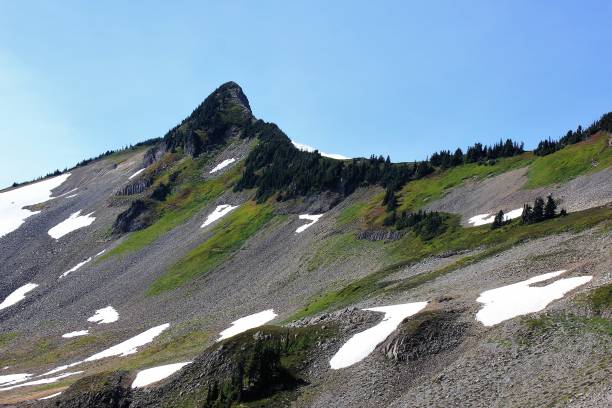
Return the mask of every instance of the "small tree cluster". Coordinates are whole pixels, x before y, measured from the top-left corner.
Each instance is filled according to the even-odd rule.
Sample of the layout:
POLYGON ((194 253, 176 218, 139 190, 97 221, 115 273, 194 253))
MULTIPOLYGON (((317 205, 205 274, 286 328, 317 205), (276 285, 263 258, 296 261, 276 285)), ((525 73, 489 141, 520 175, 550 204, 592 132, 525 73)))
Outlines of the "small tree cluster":
POLYGON ((554 218, 558 215, 564 216, 567 212, 563 208, 559 214, 556 213, 557 205, 552 196, 553 195, 548 195, 546 203, 542 197, 537 197, 534 202, 533 206, 526 204, 524 205, 521 220, 523 224, 531 224, 554 218))
POLYGON ((496 229, 510 222, 510 220, 506 220, 504 214, 503 210, 500 210, 495 216, 492 224, 491 225, 491 229, 496 229))
POLYGON ((447 215, 436 212, 429 212, 420 210, 417 212, 409 212, 403 211, 399 217, 395 211, 385 218, 384 225, 390 226, 393 225, 399 230, 406 229, 411 229, 424 240, 428 240, 443 233, 447 227, 446 221, 448 217, 447 215))

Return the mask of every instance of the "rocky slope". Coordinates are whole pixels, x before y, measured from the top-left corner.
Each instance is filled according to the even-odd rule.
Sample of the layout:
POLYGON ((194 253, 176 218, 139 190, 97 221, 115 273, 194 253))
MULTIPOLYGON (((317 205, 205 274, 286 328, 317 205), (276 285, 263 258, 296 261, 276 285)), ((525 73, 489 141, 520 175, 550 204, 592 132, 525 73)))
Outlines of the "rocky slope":
MULTIPOLYGON (((486 164, 466 164, 411 180, 397 189, 399 210, 429 209, 448 213, 443 230, 425 239, 410 228, 399 231, 382 223, 389 211, 382 205, 385 183, 363 182, 353 191, 325 188, 304 196, 281 190, 263 201, 255 188, 240 188, 247 166, 265 161, 251 156, 261 143, 263 124, 253 117, 248 100, 238 85, 230 82, 217 89, 193 113, 154 145, 118 152, 70 170, 70 176, 51 192, 54 198, 26 207, 36 211, 18 228, 0 237, 0 303, 28 282, 38 285, 15 303, 0 308, 0 368, 0 403, 25 406, 97 407, 208 406, 522 406, 608 406, 610 402, 610 318, 612 187, 610 180, 611 149, 605 132, 541 158, 528 152, 486 164), (487 326, 476 318, 484 303, 477 300, 482 292, 561 270, 566 272, 535 287, 566 279, 592 277, 587 283, 572 288, 540 309, 487 326), (339 371, 330 368, 330 359, 354 335, 389 320, 381 314, 361 309, 425 301, 426 309, 398 321, 364 359, 339 371), (524 226, 517 220, 501 228, 473 227, 467 222, 472 216, 517 208, 551 192, 570 215, 524 226), (219 333, 240 318, 272 309, 277 316, 266 324, 218 343, 219 333), (132 390, 132 381, 143 369, 187 361, 193 362, 164 379, 132 390), (56 239, 48 232, 78 212, 96 219, 56 239), (566 162, 568 150, 575 161, 560 177, 542 177, 542 171, 559 172, 553 163, 566 162), (101 324, 91 319, 98 310, 112 306, 118 318, 101 324), (11 383, 6 375, 30 374, 11 383), (66 338, 62 335, 86 330, 86 335, 66 338), (151 338, 142 335, 158 328, 151 338)), ((314 153, 305 153, 304 164, 326 159, 314 153)), ((332 173, 324 184, 334 187, 332 173)))

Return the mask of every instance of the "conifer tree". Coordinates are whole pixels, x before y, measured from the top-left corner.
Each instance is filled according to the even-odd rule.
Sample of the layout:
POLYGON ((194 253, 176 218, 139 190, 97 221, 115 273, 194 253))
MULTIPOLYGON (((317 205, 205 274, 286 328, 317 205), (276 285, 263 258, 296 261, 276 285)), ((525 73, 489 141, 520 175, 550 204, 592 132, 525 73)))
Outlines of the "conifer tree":
POLYGON ((505 223, 504 218, 504 214, 503 210, 500 210, 496 215, 494 218, 494 220, 491 226, 491 229, 495 229, 500 227, 504 225, 505 223))
POLYGON ((544 219, 551 219, 555 217, 557 205, 552 197, 552 195, 548 195, 546 203, 544 209, 544 219))
POLYGON ((541 197, 537 197, 534 202, 533 211, 533 216, 532 214, 533 221, 531 222, 539 222, 545 219, 544 216, 544 201, 541 197))

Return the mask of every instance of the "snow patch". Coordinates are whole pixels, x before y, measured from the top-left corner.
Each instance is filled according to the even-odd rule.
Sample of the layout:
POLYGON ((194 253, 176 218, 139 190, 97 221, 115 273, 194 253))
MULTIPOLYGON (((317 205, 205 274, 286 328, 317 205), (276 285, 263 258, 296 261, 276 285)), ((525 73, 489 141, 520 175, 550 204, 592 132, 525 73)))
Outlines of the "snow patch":
POLYGON ((269 309, 264 311, 243 317, 232 322, 230 327, 220 333, 220 338, 216 341, 221 341, 246 331, 253 328, 259 327, 272 320, 277 316, 273 309, 269 309))
POLYGON ((60 395, 63 392, 57 392, 59 393, 55 393, 48 396, 37 399, 40 401, 40 400, 44 400, 51 399, 60 395))
MULTIPOLYGON (((347 160, 351 158, 339 154, 327 153, 319 151, 319 152, 321 156, 339 160, 347 160)), ((309 152, 313 152, 318 149, 316 149, 308 145, 303 144, 293 141, 292 142, 293 145, 300 150, 309 152)))
POLYGON ((80 216, 81 210, 80 210, 70 215, 70 217, 49 230, 48 233, 50 236, 57 240, 63 236, 71 232, 84 227, 91 225, 96 218, 90 216, 94 213, 92 212, 86 215, 80 216))
POLYGON ((77 270, 92 260, 92 257, 89 257, 89 258, 79 263, 72 268, 65 272, 60 275, 60 279, 63 278, 73 272, 77 270))
POLYGON ((70 364, 59 366, 39 376, 47 376, 87 362, 97 361, 104 358, 116 356, 121 357, 133 354, 137 352, 139 347, 143 346, 151 342, 160 334, 168 328, 171 324, 167 323, 152 328, 144 332, 125 341, 93 355, 84 360, 78 361, 70 364))
POLYGON ((560 279, 545 286, 530 286, 530 285, 557 277, 566 272, 566 270, 539 275, 524 281, 490 290, 481 293, 477 301, 484 304, 483 308, 476 314, 476 319, 486 326, 492 326, 517 316, 529 314, 543 310, 548 304, 555 300, 561 299, 565 294, 574 289, 589 282, 593 276, 583 276, 560 279))
POLYGON ((139 371, 136 376, 132 384, 131 388, 137 388, 146 386, 164 379, 175 373, 183 367, 191 363, 191 361, 184 362, 165 365, 154 367, 147 369, 139 371))
POLYGON ((299 219, 302 220, 308 220, 311 222, 297 228, 295 232, 297 233, 301 233, 302 232, 311 226, 319 220, 324 214, 312 215, 306 214, 302 214, 304 215, 299 215, 299 219))
POLYGON ((83 371, 78 371, 76 372, 70 372, 59 375, 60 376, 46 378, 32 381, 10 386, 8 387, 0 388, 0 391, 6 391, 11 390, 17 388, 36 385, 48 384, 56 382, 66 377, 83 373, 83 371))
POLYGON ((51 191, 63 184, 70 175, 70 172, 59 176, 55 177, 8 191, 0 194, 0 238, 11 232, 19 228, 25 221, 29 217, 41 211, 32 211, 22 208, 24 207, 44 202, 52 199, 51 191))
POLYGON ((82 336, 87 335, 89 334, 89 330, 82 330, 78 331, 75 331, 63 334, 62 337, 65 338, 70 338, 82 336))
POLYGON ((119 319, 119 315, 117 311, 111 306, 106 307, 101 309, 96 310, 94 315, 89 318, 88 317, 88 321, 100 324, 106 324, 115 322, 119 319))
MULTIPOLYGON (((491 214, 487 213, 485 214, 480 214, 472 217, 467 221, 474 226, 479 226, 493 223, 496 214, 491 214)), ((517 208, 519 209, 512 210, 504 214, 504 221, 508 221, 517 218, 521 216, 524 208, 517 208)))
POLYGON ((426 307, 428 302, 416 302, 411 303, 365 309, 362 310, 385 313, 383 320, 375 326, 356 334, 347 341, 330 360, 330 367, 334 370, 348 367, 364 359, 374 350, 376 346, 384 341, 397 327, 404 319, 417 313, 426 307))
POLYGON ((32 376, 32 374, 22 373, 18 374, 2 375, 0 377, 0 385, 8 385, 17 383, 25 381, 32 376))
POLYGON ((128 179, 130 180, 136 177, 140 174, 146 169, 144 168, 141 169, 132 174, 128 179))
POLYGON ((26 294, 37 287, 38 287, 38 284, 32 283, 27 283, 14 291, 6 297, 4 301, 0 305, 0 310, 4 309, 13 305, 24 299, 26 294))
POLYGON ((236 160, 235 158, 231 158, 229 159, 223 160, 223 161, 213 168, 210 172, 210 174, 214 173, 222 169, 235 162, 236 160))
POLYGON ((203 228, 211 224, 217 220, 221 218, 236 208, 238 206, 234 206, 225 204, 224 205, 220 205, 216 207, 216 208, 212 213, 208 215, 205 221, 200 228, 203 228))

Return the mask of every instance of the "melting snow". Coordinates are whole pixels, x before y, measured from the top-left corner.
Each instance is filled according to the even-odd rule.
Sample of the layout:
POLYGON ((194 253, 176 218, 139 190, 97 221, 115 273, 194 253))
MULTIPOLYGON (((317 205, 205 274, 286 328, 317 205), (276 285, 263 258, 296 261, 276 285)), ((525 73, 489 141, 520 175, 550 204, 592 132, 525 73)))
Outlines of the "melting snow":
POLYGON ((65 272, 60 275, 60 278, 62 278, 77 270, 87 263, 91 261, 93 257, 89 257, 89 258, 79 263, 72 268, 65 272))
POLYGON ((59 393, 55 393, 45 397, 40 398, 37 400, 44 400, 51 399, 60 395, 63 392, 57 392, 59 393))
MULTIPOLYGON (((490 214, 480 214, 472 217, 467 221, 474 226, 479 226, 493 223, 496 214, 490 214)), ((521 216, 524 208, 520 208, 508 212, 504 214, 504 221, 508 221, 517 218, 521 216)))
POLYGON ((486 326, 492 326, 517 316, 524 315, 542 310, 550 303, 555 300, 560 299, 568 292, 590 281, 593 276, 583 276, 560 279, 545 286, 530 286, 530 285, 557 277, 567 271, 561 269, 560 271, 539 275, 524 281, 483 292, 477 300, 484 305, 475 318, 486 326))
POLYGON ((253 328, 259 327, 272 320, 277 316, 273 309, 269 309, 258 313, 246 316, 232 322, 230 327, 220 333, 220 338, 216 341, 220 341, 231 337, 253 328))
POLYGON ((132 174, 128 179, 130 180, 136 177, 146 169, 144 168, 142 169, 141 169, 132 174))
POLYGON ((87 335, 89 334, 89 330, 81 330, 79 331, 75 331, 67 333, 62 335, 63 338, 70 338, 87 335))
POLYGON ((426 307, 427 302, 416 302, 411 303, 365 309, 363 310, 385 313, 383 320, 375 326, 362 332, 356 334, 348 340, 330 360, 330 367, 333 369, 341 369, 352 365, 364 359, 374 350, 376 346, 384 341, 397 327, 404 319, 417 313, 426 307))
POLYGON ((118 312, 111 306, 106 307, 101 309, 96 310, 95 314, 88 319, 89 322, 95 322, 99 324, 106 324, 115 322, 118 320, 119 316, 118 312))
POLYGON ((312 215, 306 214, 302 214, 304 215, 299 215, 299 219, 303 220, 307 220, 311 221, 311 222, 297 228, 295 232, 297 233, 301 233, 302 232, 311 226, 319 220, 324 214, 312 215))
MULTIPOLYGON (((327 153, 319 151, 319 152, 321 156, 339 160, 346 160, 351 158, 338 154, 327 153)), ((316 149, 310 146, 293 141, 292 142, 293 145, 300 150, 309 152, 313 152, 318 149, 316 149)))
POLYGON ((224 205, 220 205, 216 207, 216 208, 212 213, 208 215, 205 221, 202 225, 201 228, 203 228, 211 224, 215 221, 219 219, 230 212, 236 208, 238 206, 234 206, 225 204, 224 205))
POLYGON ((69 364, 57 367, 41 375, 42 376, 50 375, 87 362, 97 361, 98 360, 109 357, 117 356, 121 357, 136 353, 138 348, 151 342, 160 334, 168 328, 171 324, 167 323, 152 328, 140 334, 125 341, 93 355, 84 360, 79 361, 69 364))
POLYGON ((32 381, 10 386, 8 387, 0 388, 0 391, 7 391, 12 389, 17 388, 36 385, 47 384, 57 382, 57 381, 66 377, 83 373, 83 371, 79 371, 75 372, 70 372, 59 375, 60 376, 46 378, 32 381))
POLYGON ((70 172, 59 176, 11 190, 6 192, 0 193, 0 237, 1 237, 17 229, 24 223, 26 218, 38 213, 40 211, 31 211, 23 208, 23 207, 41 203, 53 198, 50 191, 61 185, 70 176, 70 172))
POLYGON ((191 363, 191 361, 187 362, 184 362, 160 366, 147 369, 138 372, 136 377, 133 382, 131 388, 137 388, 146 386, 164 379, 168 377, 179 370, 183 367, 191 363))
POLYGON ((223 160, 223 161, 213 168, 210 172, 210 174, 214 173, 222 169, 236 161, 236 159, 235 158, 231 158, 229 159, 223 160))
POLYGON ((81 210, 80 210, 70 215, 70 217, 49 230, 48 233, 49 235, 57 240, 63 236, 73 231, 92 224, 96 217, 91 217, 93 212, 86 215, 80 216, 81 210))
POLYGON ((16 374, 4 375, 0 376, 0 385, 8 385, 17 383, 22 382, 26 380, 30 377, 32 376, 32 374, 22 373, 18 374, 16 374))
POLYGON ((14 291, 6 297, 4 301, 0 305, 0 310, 4 309, 13 305, 24 299, 26 294, 37 287, 39 286, 34 283, 27 283, 14 291))

